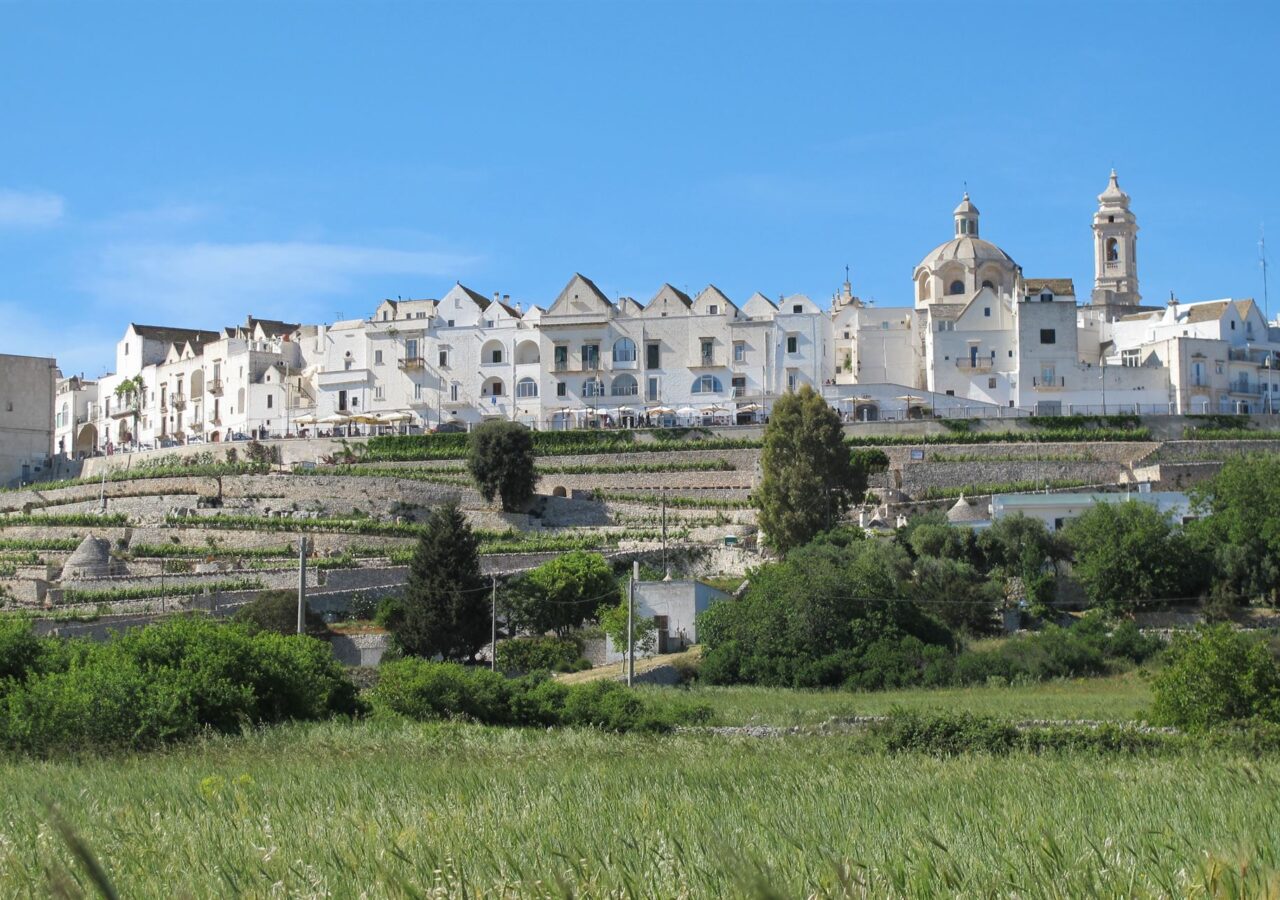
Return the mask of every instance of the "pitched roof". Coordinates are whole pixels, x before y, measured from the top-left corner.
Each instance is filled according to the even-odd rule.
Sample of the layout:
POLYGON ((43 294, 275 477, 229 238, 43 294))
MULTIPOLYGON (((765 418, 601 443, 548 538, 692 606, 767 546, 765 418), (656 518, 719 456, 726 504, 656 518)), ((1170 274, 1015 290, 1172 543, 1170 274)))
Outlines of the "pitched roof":
POLYGON ((249 315, 246 319, 246 329, 252 331, 255 325, 261 327, 264 333, 270 336, 277 336, 287 334, 291 334, 300 327, 297 323, 287 323, 277 320, 257 319, 249 315))
POLYGON ((1075 295, 1073 280, 1069 278, 1039 278, 1037 279, 1024 279, 1024 285, 1025 293, 1029 295, 1041 293, 1046 289, 1056 295, 1075 295))
POLYGON ((656 317, 661 317, 673 302, 677 307, 676 312, 683 314, 692 308, 693 302, 688 295, 668 283, 664 283, 641 311, 641 315, 656 317))
POLYGON ((580 273, 575 273, 551 305, 552 309, 563 301, 568 302, 573 299, 594 299, 608 308, 612 308, 613 304, 603 292, 588 278, 580 273), (585 298, 578 296, 585 293, 585 298))
POLYGON ((457 286, 473 300, 478 306, 482 310, 486 309, 490 303, 490 299, 458 282, 457 286))
POLYGON ((931 303, 928 308, 931 317, 935 319, 950 320, 957 319, 967 307, 968 303, 931 303))
POLYGON ((738 309, 737 305, 729 298, 717 287, 713 284, 708 284, 697 296, 694 301, 695 303, 703 299, 704 296, 711 300, 719 303, 721 302, 731 308, 738 309))
POLYGON ((63 565, 62 578, 68 580, 76 578, 105 576, 109 573, 111 560, 110 555, 111 541, 88 534, 63 565))
POLYGON ((180 343, 188 341, 199 342, 220 340, 221 336, 220 332, 204 330, 162 326, 141 325, 137 323, 130 323, 134 332, 144 339, 160 341, 169 344, 180 343))
POLYGON ((1219 320, 1226 309, 1230 301, 1221 300, 1194 304, 1188 306, 1187 323, 1194 323, 1219 320))

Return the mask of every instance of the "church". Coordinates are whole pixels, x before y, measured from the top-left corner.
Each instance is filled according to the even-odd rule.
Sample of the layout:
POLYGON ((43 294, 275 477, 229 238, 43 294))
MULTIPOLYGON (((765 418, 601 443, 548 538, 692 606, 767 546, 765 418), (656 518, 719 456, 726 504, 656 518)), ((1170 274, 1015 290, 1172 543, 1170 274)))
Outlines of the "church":
POLYGON ((1171 300, 1168 308, 1142 306, 1137 267, 1137 220, 1113 169, 1092 219, 1095 268, 1093 288, 1087 302, 1080 304, 1071 277, 1029 277, 1007 251, 981 236, 980 211, 966 192, 952 214, 952 237, 926 254, 912 272, 913 308, 874 308, 855 297, 848 282, 831 303, 836 365, 835 394, 856 419, 939 412, 970 415, 1225 412, 1267 412, 1279 397, 1272 373, 1280 356, 1280 328, 1268 324, 1251 299, 1186 304, 1171 300))

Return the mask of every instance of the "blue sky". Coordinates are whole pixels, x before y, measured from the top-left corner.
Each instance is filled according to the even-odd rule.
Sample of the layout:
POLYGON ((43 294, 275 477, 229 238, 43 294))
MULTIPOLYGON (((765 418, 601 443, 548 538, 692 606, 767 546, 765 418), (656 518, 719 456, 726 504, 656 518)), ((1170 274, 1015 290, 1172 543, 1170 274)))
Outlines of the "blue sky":
POLYGON ((66 372, 102 373, 128 321, 217 328, 252 315, 316 322, 369 314, 382 296, 439 297, 454 281, 546 306, 575 270, 591 276, 607 293, 648 299, 665 280, 694 292, 712 281, 734 298, 801 291, 824 303, 851 266, 855 292, 885 305, 909 305, 911 268, 951 231, 950 215, 965 182, 983 214, 982 235, 1010 252, 1029 276, 1072 277, 1085 297, 1092 282, 1090 216, 1113 164, 1140 220, 1140 284, 1147 301, 1261 295, 1259 225, 1273 222, 1276 265, 1280 270, 1280 187, 1277 183, 1280 14, 1273 4, 1081 3, 539 2, 506 4, 0 2, 0 352, 55 355, 66 372))

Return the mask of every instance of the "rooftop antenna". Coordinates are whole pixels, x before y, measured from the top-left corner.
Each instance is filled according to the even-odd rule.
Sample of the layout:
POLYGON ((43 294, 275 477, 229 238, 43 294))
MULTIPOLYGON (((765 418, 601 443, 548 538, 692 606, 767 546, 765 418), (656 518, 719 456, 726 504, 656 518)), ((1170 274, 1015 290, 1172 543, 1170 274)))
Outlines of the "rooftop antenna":
POLYGON ((1259 243, 1260 263, 1262 271, 1264 303, 1264 319, 1269 322, 1270 318, 1269 310, 1268 279, 1267 264, 1265 242, 1265 230, 1264 226, 1260 226, 1260 238, 1259 243))

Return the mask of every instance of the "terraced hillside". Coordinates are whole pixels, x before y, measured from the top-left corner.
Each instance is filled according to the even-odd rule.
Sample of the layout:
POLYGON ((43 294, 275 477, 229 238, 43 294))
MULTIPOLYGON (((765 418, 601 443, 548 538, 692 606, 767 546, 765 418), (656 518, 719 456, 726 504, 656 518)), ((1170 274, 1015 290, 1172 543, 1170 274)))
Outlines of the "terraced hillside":
MULTIPOLYGON (((597 549, 618 557, 662 554, 664 530, 668 549, 691 572, 740 574, 757 560, 750 493, 759 476, 760 433, 693 431, 682 433, 540 433, 538 498, 522 513, 498 512, 471 487, 464 465, 466 435, 374 439, 370 442, 292 441, 276 445, 225 446, 94 460, 81 479, 0 494, 0 593, 9 607, 126 612, 179 608, 230 609, 263 588, 296 585, 299 536, 306 535, 311 556, 308 578, 317 606, 339 608, 360 596, 373 598, 400 589, 423 514, 444 501, 458 502, 481 537, 487 568, 494 573, 518 571, 568 549, 597 549)), ((1105 428, 1091 433, 1123 440, 1087 441, 1089 433, 998 433, 987 443, 970 434, 852 436, 853 443, 882 454, 883 469, 870 478, 875 503, 898 504, 900 512, 957 496, 1030 489, 1121 486, 1143 479, 1178 488, 1210 475, 1225 456, 1256 449, 1280 450, 1280 440, 1158 440, 1136 429, 1120 436, 1105 428)))

